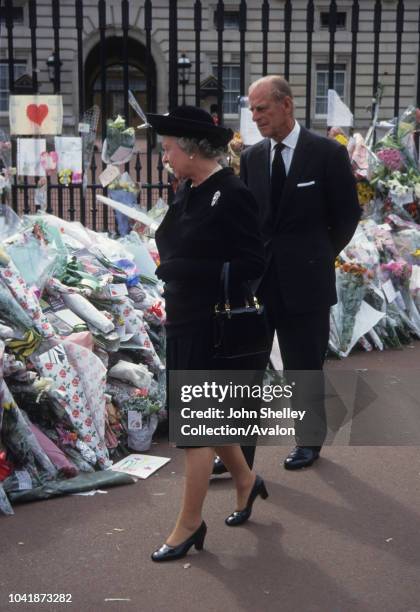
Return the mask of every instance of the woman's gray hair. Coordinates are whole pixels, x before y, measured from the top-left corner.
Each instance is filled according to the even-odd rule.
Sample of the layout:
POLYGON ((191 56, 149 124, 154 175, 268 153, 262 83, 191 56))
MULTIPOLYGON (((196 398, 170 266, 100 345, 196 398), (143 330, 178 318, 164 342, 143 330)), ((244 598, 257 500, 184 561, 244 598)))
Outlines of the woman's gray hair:
POLYGON ((206 139, 201 139, 181 137, 177 139, 178 146, 188 155, 196 154, 197 153, 203 157, 209 159, 217 159, 222 157, 226 154, 227 148, 226 146, 215 146, 206 139))

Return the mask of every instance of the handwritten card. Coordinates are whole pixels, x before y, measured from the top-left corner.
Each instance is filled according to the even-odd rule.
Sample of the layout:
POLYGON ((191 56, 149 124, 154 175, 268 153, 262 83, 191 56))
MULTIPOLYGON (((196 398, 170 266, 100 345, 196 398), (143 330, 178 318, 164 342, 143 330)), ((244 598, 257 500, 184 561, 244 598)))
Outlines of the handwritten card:
POLYGON ((65 170, 70 170, 75 173, 82 173, 82 139, 79 137, 64 137, 56 136, 54 140, 55 144, 55 150, 58 156, 57 171, 65 170))
POLYGON ((108 165, 105 169, 99 176, 99 180, 103 187, 105 187, 115 180, 117 178, 120 176, 120 172, 117 167, 112 165, 108 165))
POLYGON ((46 139, 42 138, 17 138, 17 174, 25 176, 45 176, 45 170, 41 162, 41 155, 46 152, 46 139))
POLYGON ((62 95, 10 95, 9 108, 10 132, 13 135, 26 135, 30 136, 49 135, 60 135, 62 131, 63 115, 62 95))
POLYGON ((138 454, 131 454, 109 468, 114 471, 119 471, 144 479, 148 478, 152 474, 171 460, 169 458, 138 454))

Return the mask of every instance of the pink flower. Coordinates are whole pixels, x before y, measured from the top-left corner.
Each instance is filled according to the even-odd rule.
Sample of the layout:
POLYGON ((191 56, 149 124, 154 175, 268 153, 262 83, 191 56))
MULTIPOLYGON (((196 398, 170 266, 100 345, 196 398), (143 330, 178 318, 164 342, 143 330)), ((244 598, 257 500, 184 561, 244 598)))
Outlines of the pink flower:
POLYGON ((73 401, 75 402, 79 402, 80 400, 80 398, 77 393, 75 393, 72 398, 73 401))
POLYGON ((77 387, 79 383, 79 380, 76 376, 72 381, 72 385, 76 387, 77 387))
POLYGON ((85 419, 85 424, 88 428, 89 427, 92 425, 92 419, 89 417, 85 419))
POLYGON ((45 368, 48 370, 51 370, 53 368, 53 364, 50 362, 49 362, 45 364, 45 368))
POLYGON ((76 409, 72 411, 72 415, 74 418, 78 418, 80 415, 80 411, 76 409))
POLYGON ((92 438, 91 439, 91 435, 88 434, 84 436, 83 440, 87 443, 91 442, 92 438))
POLYGON ((60 369, 59 375, 60 377, 65 378, 66 376, 66 372, 63 368, 61 371, 60 369))
POLYGON ((378 158, 382 161, 387 168, 391 170, 401 170, 404 164, 403 159, 401 152, 398 149, 390 148, 380 150, 377 154, 378 158))

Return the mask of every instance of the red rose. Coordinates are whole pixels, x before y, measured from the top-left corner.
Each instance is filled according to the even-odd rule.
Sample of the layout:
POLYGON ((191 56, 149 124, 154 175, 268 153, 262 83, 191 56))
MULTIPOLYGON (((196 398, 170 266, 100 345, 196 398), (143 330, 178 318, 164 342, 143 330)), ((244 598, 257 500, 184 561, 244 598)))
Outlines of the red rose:
POLYGON ((75 410, 72 411, 72 415, 74 418, 78 418, 80 414, 80 411, 75 409, 75 410))
POLYGON ((92 424, 92 420, 89 416, 87 419, 86 417, 85 424, 86 426, 90 427, 92 424))
POLYGON ((73 396, 72 400, 75 402, 81 401, 80 400, 80 398, 76 392, 73 396))
POLYGON ((45 368, 48 370, 51 370, 53 368, 53 364, 50 362, 49 362, 45 364, 45 368))
POLYGON ((73 379, 72 384, 72 385, 77 387, 79 383, 79 379, 77 377, 73 379))
POLYGON ((83 441, 87 443, 91 442, 91 437, 90 435, 86 435, 87 436, 84 436, 83 440, 85 440, 83 441))
POLYGON ((59 373, 59 376, 63 378, 67 377, 66 376, 66 372, 63 368, 59 373))

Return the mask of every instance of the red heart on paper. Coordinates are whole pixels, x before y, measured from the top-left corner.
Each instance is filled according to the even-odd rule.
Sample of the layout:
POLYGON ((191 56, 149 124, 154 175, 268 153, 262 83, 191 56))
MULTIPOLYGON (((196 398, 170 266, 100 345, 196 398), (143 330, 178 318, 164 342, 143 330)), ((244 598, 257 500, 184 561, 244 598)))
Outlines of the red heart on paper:
POLYGON ((27 106, 26 113, 30 121, 40 126, 49 113, 48 105, 44 104, 37 105, 35 104, 31 104, 27 106))

